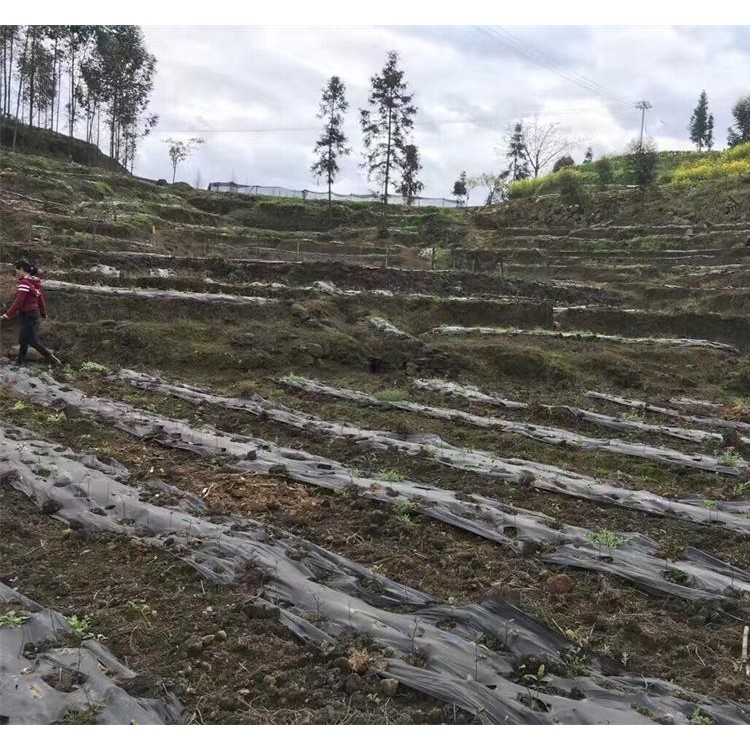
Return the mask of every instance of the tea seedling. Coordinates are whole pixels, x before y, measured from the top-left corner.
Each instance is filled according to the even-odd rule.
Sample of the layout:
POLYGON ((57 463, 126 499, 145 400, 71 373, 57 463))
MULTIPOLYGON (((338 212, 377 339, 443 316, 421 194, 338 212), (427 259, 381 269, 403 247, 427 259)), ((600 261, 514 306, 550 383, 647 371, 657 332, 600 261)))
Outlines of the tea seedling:
POLYGON ((88 617, 79 618, 75 615, 65 618, 67 623, 78 637, 84 640, 92 638, 100 641, 106 639, 102 634, 96 634, 91 631, 91 624, 88 617))
POLYGON ((7 628, 17 628, 22 626, 29 618, 28 616, 17 613, 15 610, 11 610, 4 615, 0 615, 0 628, 4 627, 7 628))
POLYGON ((402 474, 396 470, 388 470, 390 471, 383 472, 376 477, 381 481, 396 482, 400 482, 405 478, 402 474))
POLYGON ((726 451, 720 456, 720 461, 725 464, 732 467, 738 468, 742 466, 744 462, 743 458, 734 450, 730 448, 726 451))
POLYGON ((415 513, 415 507, 413 503, 406 501, 395 504, 393 508, 394 515, 400 520, 406 523, 410 523, 413 521, 413 517, 415 513))
POLYGON ((98 374, 104 374, 108 372, 108 368, 100 364, 95 362, 88 361, 83 363, 80 367, 80 371, 98 374))
POLYGON ((602 549, 606 547, 609 551, 610 557, 613 550, 619 547, 626 542, 626 538, 615 533, 607 529, 603 529, 598 532, 589 534, 585 537, 587 541, 597 545, 599 550, 599 554, 602 555, 602 549))

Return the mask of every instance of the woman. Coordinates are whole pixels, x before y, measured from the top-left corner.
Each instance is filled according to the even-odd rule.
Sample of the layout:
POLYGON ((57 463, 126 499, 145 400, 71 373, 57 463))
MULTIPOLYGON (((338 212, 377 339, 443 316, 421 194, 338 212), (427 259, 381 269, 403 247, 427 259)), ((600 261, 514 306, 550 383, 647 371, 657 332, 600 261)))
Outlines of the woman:
POLYGON ((25 260, 20 260, 15 263, 15 272, 18 282, 16 299, 11 306, 2 316, 2 320, 9 320, 18 312, 20 325, 19 350, 16 365, 20 366, 24 364, 29 345, 33 347, 51 364, 58 366, 62 364, 58 358, 39 343, 38 338, 40 323, 40 318, 46 318, 46 307, 40 280, 37 275, 38 271, 32 264, 25 260))

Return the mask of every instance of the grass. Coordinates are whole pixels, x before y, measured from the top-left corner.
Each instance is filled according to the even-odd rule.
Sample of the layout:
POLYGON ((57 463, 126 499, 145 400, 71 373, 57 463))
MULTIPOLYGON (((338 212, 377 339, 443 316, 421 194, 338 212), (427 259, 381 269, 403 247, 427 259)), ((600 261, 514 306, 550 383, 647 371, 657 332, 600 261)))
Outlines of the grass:
POLYGON ((408 399, 408 395, 405 391, 399 390, 385 390, 374 394, 375 398, 381 401, 390 402, 404 401, 408 399))

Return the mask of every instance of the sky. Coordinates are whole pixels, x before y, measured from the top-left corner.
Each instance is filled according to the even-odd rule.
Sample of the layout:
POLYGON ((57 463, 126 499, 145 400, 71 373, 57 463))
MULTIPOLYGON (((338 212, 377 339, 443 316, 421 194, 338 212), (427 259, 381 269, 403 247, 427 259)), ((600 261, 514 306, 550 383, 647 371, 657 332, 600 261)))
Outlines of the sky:
MULTIPOLYGON (((578 163, 589 146, 597 156, 623 152, 640 130, 641 114, 634 103, 645 99, 653 105, 646 115, 646 132, 662 150, 691 148, 686 127, 701 90, 706 89, 714 117, 716 147, 724 147, 734 101, 750 92, 750 27, 744 26, 267 26, 143 26, 147 45, 158 61, 150 111, 160 114, 159 126, 141 143, 134 172, 150 178, 172 177, 165 138, 202 137, 205 142, 178 170, 177 178, 204 187, 210 180, 325 191, 311 174, 312 150, 323 124, 316 118, 322 89, 333 74, 344 80, 349 106, 343 126, 353 153, 340 159, 341 170, 333 189, 340 193, 365 193, 374 188, 361 167, 363 146, 358 111, 367 105, 371 77, 384 67, 387 50, 397 50, 417 112, 412 138, 421 152, 423 196, 448 197, 461 170, 471 175, 502 170, 507 164, 502 143, 503 131, 516 120, 537 115, 545 122, 556 122, 577 144, 570 153, 578 163)), ((478 187, 469 200, 473 205, 484 197, 478 187)))

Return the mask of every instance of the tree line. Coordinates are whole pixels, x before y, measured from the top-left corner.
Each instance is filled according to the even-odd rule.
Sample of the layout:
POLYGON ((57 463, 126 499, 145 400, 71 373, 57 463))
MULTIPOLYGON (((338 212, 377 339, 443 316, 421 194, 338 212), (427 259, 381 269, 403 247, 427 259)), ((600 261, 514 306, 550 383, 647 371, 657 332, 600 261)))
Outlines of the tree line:
POLYGON ((67 134, 71 145, 77 135, 87 142, 108 150, 110 158, 132 170, 138 143, 157 123, 159 116, 146 112, 153 89, 156 59, 147 49, 141 27, 126 25, 1 25, 0 30, 0 118, 14 127, 12 145, 14 149, 19 124, 67 134))

